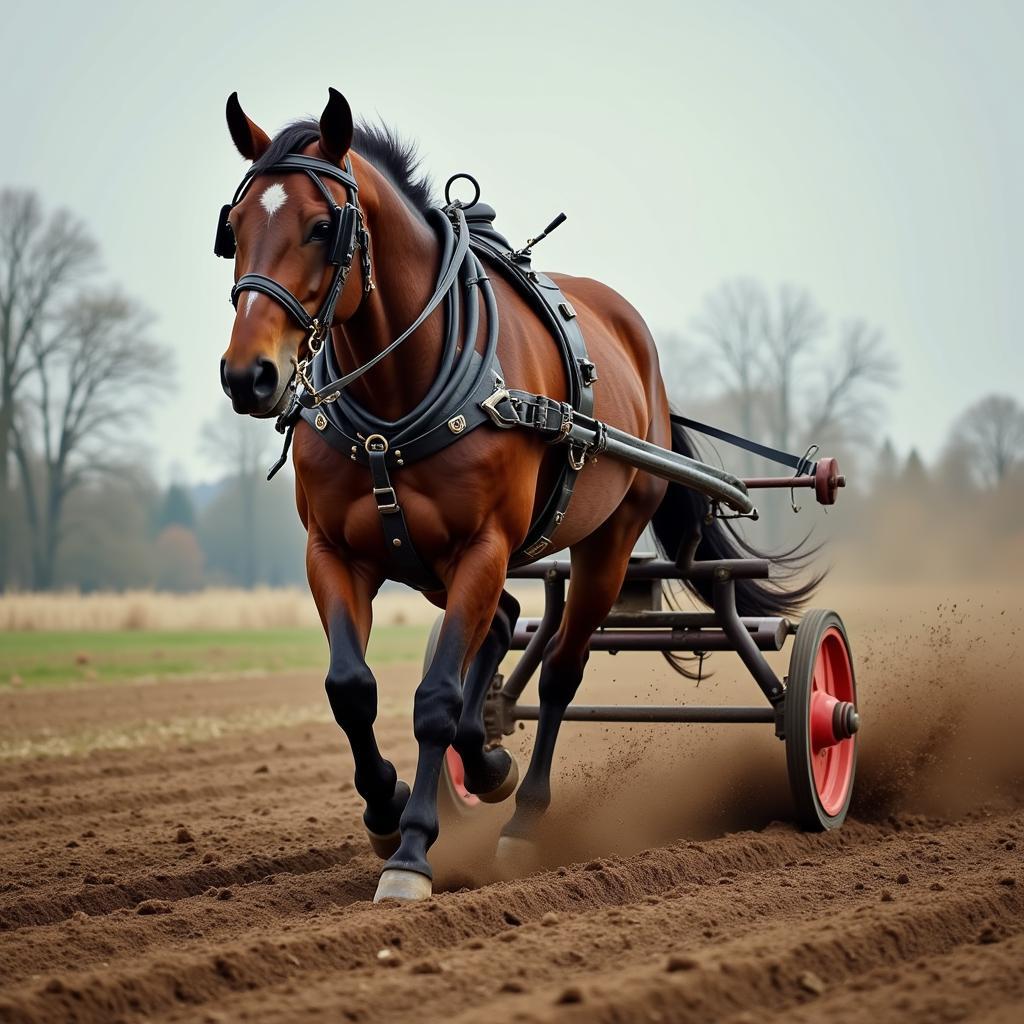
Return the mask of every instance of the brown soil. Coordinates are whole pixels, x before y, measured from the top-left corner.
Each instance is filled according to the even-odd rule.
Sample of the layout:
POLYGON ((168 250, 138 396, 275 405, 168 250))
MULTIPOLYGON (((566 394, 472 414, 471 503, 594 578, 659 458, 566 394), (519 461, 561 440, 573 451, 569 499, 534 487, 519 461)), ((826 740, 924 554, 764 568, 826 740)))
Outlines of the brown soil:
MULTIPOLYGON (((550 822, 541 841, 544 869, 514 880, 497 880, 489 853, 507 808, 494 808, 446 830, 434 857, 441 894, 422 905, 370 904, 379 867, 364 841, 344 743, 325 710, 320 681, 306 675, 0 694, 0 835, 0 1021, 512 1021, 1018 1021, 1024 1013, 1024 723, 1020 703, 1021 606, 1015 597, 951 606, 919 594, 870 602, 849 615, 857 649, 865 724, 855 817, 835 834, 805 836, 789 825, 782 748, 759 728, 566 728, 550 822)), ((751 698, 751 684, 723 660, 696 694, 654 658, 594 656, 586 695, 591 699, 657 700, 751 698)), ((414 755, 406 713, 414 673, 408 666, 382 670, 381 744, 408 778, 414 755)), ((525 758, 530 732, 514 736, 512 748, 525 758)))

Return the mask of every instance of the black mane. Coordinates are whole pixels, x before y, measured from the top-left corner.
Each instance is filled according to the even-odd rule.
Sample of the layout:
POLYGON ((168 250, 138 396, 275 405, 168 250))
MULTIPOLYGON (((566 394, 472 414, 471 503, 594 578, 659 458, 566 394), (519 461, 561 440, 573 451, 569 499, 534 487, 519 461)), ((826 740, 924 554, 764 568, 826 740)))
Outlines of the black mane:
MULTIPOLYGON (((385 174, 413 208, 423 215, 434 206, 431 182, 427 176, 418 174, 420 160, 414 142, 402 139, 396 131, 382 122, 374 124, 361 120, 355 127, 352 148, 385 174)), ((311 118, 293 122, 285 126, 273 139, 267 150, 253 165, 254 172, 259 174, 279 161, 283 156, 300 151, 320 137, 318 120, 311 118)))

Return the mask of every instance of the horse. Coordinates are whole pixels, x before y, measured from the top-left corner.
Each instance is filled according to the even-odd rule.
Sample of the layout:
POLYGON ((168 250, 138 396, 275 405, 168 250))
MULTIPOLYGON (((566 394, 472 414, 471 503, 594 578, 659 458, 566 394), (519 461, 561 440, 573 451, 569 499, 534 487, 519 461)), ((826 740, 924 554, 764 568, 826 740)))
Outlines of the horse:
MULTIPOLYGON (((363 823, 375 852, 385 860, 374 900, 427 898, 433 886, 428 852, 438 835, 437 789, 446 751, 452 745, 464 763, 466 788, 486 802, 515 796, 515 808, 498 841, 508 849, 527 843, 548 806, 554 750, 562 719, 583 678, 590 639, 617 599, 634 545, 650 523, 663 550, 672 553, 701 526, 698 558, 737 557, 741 541, 710 513, 705 497, 609 458, 590 459, 577 477, 571 505, 556 530, 557 548, 571 551, 571 581, 562 621, 544 653, 539 682, 539 720, 529 764, 520 784, 517 762, 503 747, 486 747, 482 710, 488 686, 508 648, 520 607, 505 587, 506 573, 556 480, 566 452, 527 432, 481 427, 398 473, 389 497, 403 512, 410 540, 434 582, 421 589, 444 614, 435 652, 415 691, 412 723, 419 754, 412 787, 399 779, 374 738, 377 686, 365 659, 374 597, 394 571, 396 538, 387 537, 369 468, 325 443, 315 425, 295 422, 292 453, 297 511, 307 534, 305 571, 330 649, 325 685, 330 707, 352 750, 355 787, 365 804, 363 823)), ((424 318, 444 248, 430 216, 435 207, 428 182, 418 176, 414 149, 383 124, 355 123, 348 100, 333 88, 320 118, 292 122, 272 138, 244 113, 235 93, 225 109, 231 139, 249 166, 246 191, 223 212, 235 264, 236 312, 220 371, 222 387, 239 415, 280 417, 292 400, 296 378, 319 340, 329 347, 336 365, 353 377, 347 392, 383 422, 398 421, 425 398, 442 370, 445 312, 438 306, 424 318), (337 210, 353 203, 358 184, 358 216, 350 251, 362 251, 346 275, 336 273, 337 210), (391 343, 412 325, 416 328, 399 350, 391 343), (319 324, 310 311, 327 309, 329 323, 319 324)), ((638 312, 610 287, 588 278, 551 275, 572 308, 600 377, 593 388, 595 417, 652 443, 692 457, 692 442, 673 422, 653 336, 638 312)), ((563 360, 536 312, 500 273, 485 276, 494 301, 465 344, 482 351, 489 317, 498 317, 497 355, 508 385, 565 402, 569 386, 563 360)), ((807 588, 741 580, 736 591, 741 614, 766 616, 794 610, 807 596, 807 588)), ((698 597, 709 598, 699 582, 691 585, 698 597)))

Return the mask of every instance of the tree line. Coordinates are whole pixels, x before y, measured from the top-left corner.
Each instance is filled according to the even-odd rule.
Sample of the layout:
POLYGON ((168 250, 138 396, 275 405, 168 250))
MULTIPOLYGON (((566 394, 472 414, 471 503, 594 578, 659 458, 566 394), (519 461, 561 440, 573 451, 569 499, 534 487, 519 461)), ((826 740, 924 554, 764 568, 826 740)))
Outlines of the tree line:
MULTIPOLYGON (((277 437, 267 424, 236 416, 225 405, 206 427, 207 456, 221 467, 224 477, 212 487, 191 488, 180 482, 162 490, 146 471, 137 444, 149 400, 174 386, 172 354, 153 338, 153 318, 144 307, 102 277, 98 249, 84 224, 66 211, 45 212, 38 196, 26 190, 0 191, 0 589, 156 587, 183 591, 217 583, 241 585, 299 583, 303 578, 303 535, 286 481, 266 487, 264 473, 277 437)), ((752 279, 736 279, 709 294, 685 331, 665 331, 657 340, 669 393, 678 409, 783 449, 800 451, 812 440, 876 483, 895 452, 879 445, 886 400, 898 383, 898 367, 881 330, 859 318, 833 323, 806 289, 787 285, 772 290, 752 279)), ((992 393, 958 416, 934 472, 955 476, 974 497, 1018 487, 1024 470, 1024 410, 1012 396, 992 393)), ((770 503, 760 539, 782 543, 796 529, 778 515, 785 503, 770 503)), ((726 465, 746 476, 767 469, 748 453, 729 451, 726 465)))

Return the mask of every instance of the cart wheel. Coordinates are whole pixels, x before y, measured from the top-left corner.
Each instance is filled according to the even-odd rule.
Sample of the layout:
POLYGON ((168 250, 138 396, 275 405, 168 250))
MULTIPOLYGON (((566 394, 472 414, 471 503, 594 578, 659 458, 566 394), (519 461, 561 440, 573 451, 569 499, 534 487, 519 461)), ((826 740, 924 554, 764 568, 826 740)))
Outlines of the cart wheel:
POLYGON ((840 617, 833 611, 816 609, 805 613, 798 627, 787 678, 784 723, 788 773, 798 824, 807 831, 820 831, 837 828, 844 822, 851 800, 855 771, 859 721, 853 664, 846 632, 840 617))
MULTIPOLYGON (((446 752, 442 770, 439 781, 437 802, 439 814, 450 819, 462 817, 470 813, 480 802, 479 798, 467 790, 464 783, 464 768, 460 756, 453 747, 449 747, 446 752)), ((424 674, 429 667, 435 651, 443 621, 443 615, 439 615, 431 629, 426 646, 423 667, 424 674)))

